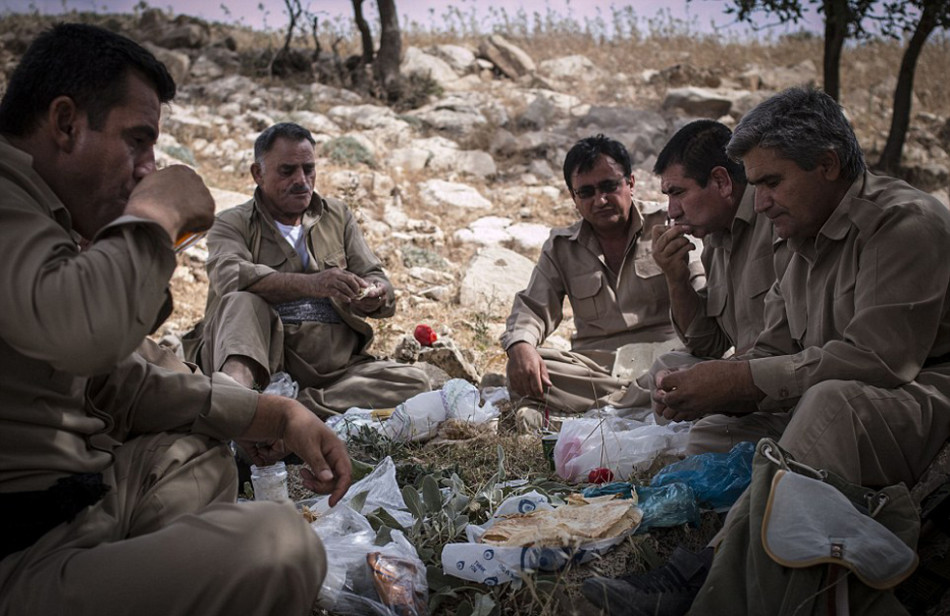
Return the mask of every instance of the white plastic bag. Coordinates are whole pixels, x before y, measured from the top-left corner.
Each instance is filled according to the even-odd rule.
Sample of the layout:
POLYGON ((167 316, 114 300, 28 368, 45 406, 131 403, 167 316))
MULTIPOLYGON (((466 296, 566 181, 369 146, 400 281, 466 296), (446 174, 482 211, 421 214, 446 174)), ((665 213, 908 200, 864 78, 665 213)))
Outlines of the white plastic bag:
POLYGON ((660 426, 651 415, 645 420, 639 421, 610 416, 569 419, 563 422, 554 451, 555 468, 558 475, 565 480, 575 482, 586 481, 589 473, 596 468, 609 468, 617 480, 627 480, 635 470, 646 471, 658 454, 684 455, 690 426, 689 422, 676 422, 660 426))
POLYGON ((484 423, 498 416, 499 412, 491 402, 487 401, 480 406, 479 401, 480 396, 477 388, 463 379, 451 379, 443 385, 441 390, 421 393, 397 406, 392 415, 382 428, 382 432, 391 439, 404 442, 429 440, 436 435, 440 424, 448 419, 459 419, 475 423, 484 423))
POLYGON ((555 546, 519 547, 500 546, 478 543, 478 539, 498 520, 508 515, 527 513, 531 511, 553 509, 546 496, 534 491, 509 497, 501 503, 487 522, 482 526, 468 525, 466 531, 468 542, 447 544, 443 548, 441 560, 444 574, 492 586, 513 581, 538 571, 552 572, 560 570, 569 563, 583 563, 605 553, 624 539, 625 535, 587 542, 575 549, 555 546))

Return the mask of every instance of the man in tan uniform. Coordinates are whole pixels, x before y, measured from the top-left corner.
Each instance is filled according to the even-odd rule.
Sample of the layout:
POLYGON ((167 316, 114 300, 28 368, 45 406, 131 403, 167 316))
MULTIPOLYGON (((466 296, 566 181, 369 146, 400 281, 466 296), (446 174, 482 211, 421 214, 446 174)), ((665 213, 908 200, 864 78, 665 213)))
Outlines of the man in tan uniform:
POLYGON ((234 438, 255 442, 258 463, 293 450, 313 468, 304 483, 338 501, 349 484, 350 465, 344 446, 322 422, 300 404, 281 397, 255 395, 224 375, 195 375, 181 363, 167 370, 134 351, 170 310, 167 284, 176 263, 172 240, 209 227, 214 217, 211 195, 195 173, 181 165, 155 172, 153 147, 158 135, 161 105, 174 97, 175 85, 165 69, 150 53, 127 39, 90 25, 65 24, 39 35, 10 79, 0 107, 0 277, 6 290, 0 297, 0 500, 4 520, 0 551, 0 614, 222 614, 309 614, 327 568, 322 544, 290 503, 235 503, 236 473, 227 441, 234 438))
POLYGON ((340 201, 314 193, 315 169, 314 140, 307 129, 288 122, 269 127, 257 138, 251 172, 258 187, 251 201, 221 213, 208 235, 209 258, 207 264, 210 286, 205 319, 189 337, 201 340, 189 354, 206 371, 222 370, 249 387, 267 385, 273 372, 286 371, 302 388, 297 399, 320 416, 345 412, 349 407, 390 408, 430 388, 425 372, 413 366, 378 359, 367 351, 373 339, 373 330, 364 317, 385 318, 395 314, 394 291, 379 262, 366 243, 350 209, 340 201))
MULTIPOLYGON (((654 258, 666 276, 669 289, 673 324, 687 352, 674 351, 659 358, 652 370, 686 367, 707 359, 721 357, 732 349, 738 355, 750 349, 764 326, 764 298, 779 273, 783 272, 789 257, 784 240, 775 236, 769 219, 753 210, 754 188, 748 186, 742 164, 727 157, 725 149, 733 133, 727 126, 713 120, 697 120, 681 128, 660 152, 653 171, 661 176, 661 190, 669 196, 669 216, 673 224, 668 228, 654 227, 654 258), (697 291, 690 285, 686 254, 695 246, 685 237, 687 233, 704 240, 702 261, 706 275, 706 286, 697 291)), ((697 453, 725 447, 725 443, 707 443, 702 440, 703 430, 691 432, 687 453, 697 453)), ((737 427, 729 433, 736 442, 746 439, 737 427)))
MULTIPOLYGON (((868 173, 856 137, 836 101, 818 90, 794 88, 776 95, 749 112, 738 125, 726 152, 743 160, 749 182, 756 187, 755 209, 772 220, 777 235, 787 239, 792 255, 785 273, 766 298, 766 326, 751 351, 735 359, 703 362, 685 370, 657 374, 656 411, 669 419, 699 419, 698 427, 724 408, 758 423, 760 436, 773 438, 797 460, 812 467, 826 469, 855 484, 874 488, 903 482, 912 487, 950 434, 950 213, 939 201, 899 180, 868 173)), ((653 613, 653 605, 680 606, 659 614, 685 614, 709 568, 672 563, 655 571, 621 580, 593 579, 584 584, 587 597, 607 603, 611 614, 653 613), (668 577, 669 568, 679 569, 679 582, 661 591, 644 583, 646 577, 668 577)), ((728 540, 731 514, 720 536, 728 540)), ((719 599, 718 611, 734 612, 719 599)))
MULTIPOLYGON (((620 408, 649 406, 649 390, 636 382, 612 376, 617 349, 629 343, 665 343, 668 351, 676 342, 669 316, 669 301, 665 277, 652 258, 651 229, 665 224, 666 214, 658 205, 633 200, 634 179, 629 153, 620 142, 600 135, 578 141, 568 153, 563 168, 565 180, 581 219, 570 227, 553 229, 525 290, 517 293, 500 342, 508 354, 507 375, 512 394, 523 397, 521 404, 564 414, 579 413, 608 404, 620 408), (565 295, 571 303, 576 330, 570 352, 539 346, 560 325, 565 295)), ((690 275, 696 284, 702 283, 697 261, 690 275)))

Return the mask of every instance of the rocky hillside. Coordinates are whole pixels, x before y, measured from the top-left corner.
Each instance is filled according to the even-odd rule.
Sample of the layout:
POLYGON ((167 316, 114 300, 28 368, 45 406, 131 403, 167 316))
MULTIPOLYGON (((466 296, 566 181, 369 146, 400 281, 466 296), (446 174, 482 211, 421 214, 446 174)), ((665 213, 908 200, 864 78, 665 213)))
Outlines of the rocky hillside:
MULTIPOLYGON (((713 117, 731 125, 746 111, 778 89, 799 83, 820 83, 821 41, 806 37, 751 44, 677 36, 597 43, 584 36, 510 40, 498 35, 457 40, 435 35, 406 35, 403 42, 402 74, 415 76, 415 108, 397 110, 343 88, 318 82, 319 71, 277 79, 266 75, 268 49, 255 32, 150 10, 132 16, 75 15, 76 19, 95 20, 144 43, 167 64, 180 85, 179 95, 165 113, 159 145, 161 165, 180 161, 196 167, 214 191, 220 209, 244 201, 254 188, 249 173, 254 139, 262 129, 277 121, 295 121, 311 129, 318 143, 318 191, 346 200, 357 213, 364 231, 390 273, 401 299, 396 317, 378 325, 377 354, 393 354, 399 339, 422 322, 465 349, 479 374, 504 371, 504 357, 496 343, 512 297, 527 281, 533 261, 552 226, 570 223, 576 215, 559 170, 564 154, 576 139, 601 132, 622 140, 634 155, 637 197, 661 201, 658 182, 650 172, 655 156, 672 132, 694 117, 713 117)), ((941 73, 949 43, 943 38, 923 55, 905 158, 907 177, 947 203, 950 161, 950 96, 941 73)), ((843 65, 843 100, 871 162, 885 141, 900 46, 879 41, 848 50, 843 65)), ((161 334, 183 334, 203 312, 206 288, 201 244, 182 255, 173 282, 177 308, 161 334)), ((8 16, 0 24, 0 89, 28 42, 43 25, 36 17, 8 16)), ((570 320, 559 330, 562 345, 570 335, 570 320)))

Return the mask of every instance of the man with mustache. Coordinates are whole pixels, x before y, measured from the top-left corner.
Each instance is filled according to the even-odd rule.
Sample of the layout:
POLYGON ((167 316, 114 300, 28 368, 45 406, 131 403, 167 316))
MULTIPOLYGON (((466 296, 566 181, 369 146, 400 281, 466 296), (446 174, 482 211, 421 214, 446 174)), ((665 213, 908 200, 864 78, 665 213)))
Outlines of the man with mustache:
MULTIPOLYGON (((618 348, 628 344, 640 344, 651 363, 655 349, 671 350, 677 341, 670 320, 666 279, 652 257, 651 229, 665 225, 666 213, 658 204, 633 200, 635 182, 630 155, 623 144, 602 134, 579 140, 567 154, 563 167, 564 178, 580 218, 573 226, 553 229, 542 251, 527 288, 516 295, 500 342, 508 355, 507 376, 513 399, 520 399, 519 419, 530 428, 541 422, 539 411, 545 409, 559 415, 580 414, 592 408, 608 405, 624 409, 649 407, 650 400, 648 388, 634 380, 613 374, 618 348), (540 346, 562 322, 564 297, 570 301, 576 330, 569 351, 540 346)), ((702 286, 701 264, 696 260, 688 265, 687 279, 702 286)))
POLYGON ((278 123, 263 131, 256 141, 251 173, 258 187, 252 200, 219 214, 208 235, 209 258, 207 264, 210 285, 205 318, 188 337, 201 339, 187 351, 206 372, 221 370, 249 388, 264 388, 277 370, 287 372, 300 386, 298 400, 320 416, 341 413, 352 407, 388 409, 430 388, 426 374, 417 367, 378 359, 368 352, 374 331, 364 318, 385 318, 395 314, 394 290, 376 257, 366 243, 353 214, 343 202, 314 193, 315 167, 314 139, 306 128, 292 123, 278 123))

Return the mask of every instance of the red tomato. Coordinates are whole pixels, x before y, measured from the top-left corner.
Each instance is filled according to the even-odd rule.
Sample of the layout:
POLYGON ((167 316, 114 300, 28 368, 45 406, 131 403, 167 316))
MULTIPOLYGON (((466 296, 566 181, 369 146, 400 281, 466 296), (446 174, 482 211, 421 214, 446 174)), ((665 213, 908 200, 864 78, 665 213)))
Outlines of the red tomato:
POLYGON ((608 483, 612 481, 614 477, 613 473, 609 468, 602 467, 591 470, 588 476, 588 482, 590 483, 599 484, 608 483))
POLYGON ((414 338, 423 346, 429 347, 437 340, 437 336, 430 326, 421 324, 414 329, 414 338))

